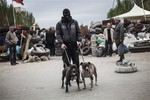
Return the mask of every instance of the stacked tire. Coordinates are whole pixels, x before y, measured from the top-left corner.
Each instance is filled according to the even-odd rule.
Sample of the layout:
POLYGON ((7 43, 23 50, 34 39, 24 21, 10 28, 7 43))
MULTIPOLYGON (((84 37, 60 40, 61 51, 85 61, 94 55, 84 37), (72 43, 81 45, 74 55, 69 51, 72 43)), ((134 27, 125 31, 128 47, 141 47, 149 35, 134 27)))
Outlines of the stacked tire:
POLYGON ((91 34, 98 34, 102 33, 102 25, 100 21, 93 22, 92 20, 89 31, 91 34))
POLYGON ((37 35, 33 35, 31 39, 31 42, 34 44, 36 44, 40 42, 41 40, 41 38, 37 35))
POLYGON ((40 57, 45 56, 49 56, 50 54, 50 50, 47 48, 45 48, 45 45, 41 44, 36 44, 35 43, 34 48, 31 53, 32 56, 36 56, 40 57))
POLYGON ((82 55, 84 55, 85 56, 90 54, 91 52, 91 47, 90 46, 86 46, 81 49, 82 51, 82 55))

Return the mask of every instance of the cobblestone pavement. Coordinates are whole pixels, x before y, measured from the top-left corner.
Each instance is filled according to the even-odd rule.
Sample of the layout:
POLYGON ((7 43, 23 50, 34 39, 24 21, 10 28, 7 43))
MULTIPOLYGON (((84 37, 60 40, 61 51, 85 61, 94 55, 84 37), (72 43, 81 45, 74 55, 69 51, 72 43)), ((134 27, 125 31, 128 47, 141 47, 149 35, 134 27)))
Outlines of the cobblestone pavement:
MULTIPOLYGON (((98 86, 94 86, 93 90, 92 91, 88 90, 90 89, 90 85, 87 85, 90 83, 89 79, 86 79, 87 86, 87 90, 77 91, 77 86, 74 80, 72 83, 72 87, 69 87, 70 93, 65 93, 65 90, 60 88, 61 86, 61 72, 63 68, 62 66, 62 62, 61 57, 51 57, 51 60, 47 61, 30 63, 21 63, 20 61, 20 64, 15 66, 10 66, 10 62, 0 62, 0 100, 150 100, 150 65, 150 52, 145 52, 147 53, 129 53, 125 55, 128 60, 135 63, 137 65, 138 71, 139 72, 132 73, 128 73, 124 74, 118 73, 115 72, 115 61, 119 58, 116 54, 111 57, 101 57, 99 58, 90 56, 86 56, 84 57, 85 61, 89 61, 95 64, 97 68, 98 76, 98 86)), ((83 84, 80 84, 80 87, 83 88, 83 84)), ((79 60, 82 61, 82 59, 79 60)))

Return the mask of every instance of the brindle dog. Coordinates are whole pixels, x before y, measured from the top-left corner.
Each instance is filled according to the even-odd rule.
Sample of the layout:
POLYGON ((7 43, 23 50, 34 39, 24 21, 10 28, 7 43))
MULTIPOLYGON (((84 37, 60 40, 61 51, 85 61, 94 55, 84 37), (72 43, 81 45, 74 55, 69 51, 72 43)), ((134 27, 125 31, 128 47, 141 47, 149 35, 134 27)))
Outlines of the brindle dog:
POLYGON ((94 80, 93 75, 95 76, 95 86, 97 86, 97 72, 96 68, 94 64, 89 62, 81 62, 80 64, 82 67, 82 73, 81 74, 84 86, 83 90, 84 89, 86 89, 85 78, 90 78, 91 82, 91 89, 89 90, 92 90, 93 86, 93 78, 94 80))

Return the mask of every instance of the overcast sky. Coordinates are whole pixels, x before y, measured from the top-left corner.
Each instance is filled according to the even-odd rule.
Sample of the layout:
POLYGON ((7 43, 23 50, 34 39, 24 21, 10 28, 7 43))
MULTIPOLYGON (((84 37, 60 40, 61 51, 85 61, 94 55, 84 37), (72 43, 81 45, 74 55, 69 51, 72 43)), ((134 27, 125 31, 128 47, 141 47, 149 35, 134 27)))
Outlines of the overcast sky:
MULTIPOLYGON (((72 17, 78 21, 79 25, 83 24, 84 25, 90 25, 90 22, 93 21, 101 21, 107 18, 107 14, 110 8, 112 8, 113 0, 23 0, 24 4, 24 6, 20 5, 22 4, 16 4, 18 3, 14 2, 14 6, 17 7, 21 7, 25 8, 28 12, 32 12, 35 18, 36 22, 40 27, 41 28, 50 28, 48 27, 53 26, 55 27, 57 22, 61 19, 62 15, 62 12, 64 8, 66 8, 70 9, 71 15, 72 17)), ((12 3, 12 0, 7 0, 8 4, 12 3)))

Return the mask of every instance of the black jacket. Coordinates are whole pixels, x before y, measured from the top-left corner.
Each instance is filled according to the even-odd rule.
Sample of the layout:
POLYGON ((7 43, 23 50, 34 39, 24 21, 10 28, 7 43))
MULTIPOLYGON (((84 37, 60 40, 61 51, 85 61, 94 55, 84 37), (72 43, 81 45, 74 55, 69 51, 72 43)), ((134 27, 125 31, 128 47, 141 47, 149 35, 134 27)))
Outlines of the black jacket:
POLYGON ((114 39, 117 39, 124 40, 124 27, 123 23, 119 22, 116 26, 114 34, 114 39))
POLYGON ((55 35, 55 31, 51 30, 47 32, 46 35, 46 42, 49 44, 54 44, 56 38, 55 35))
POLYGON ((68 22, 63 21, 63 17, 62 20, 57 23, 56 28, 56 39, 57 39, 59 43, 63 44, 64 43, 75 43, 77 41, 81 41, 81 35, 80 30, 78 24, 78 22, 76 20, 72 19, 68 22))

